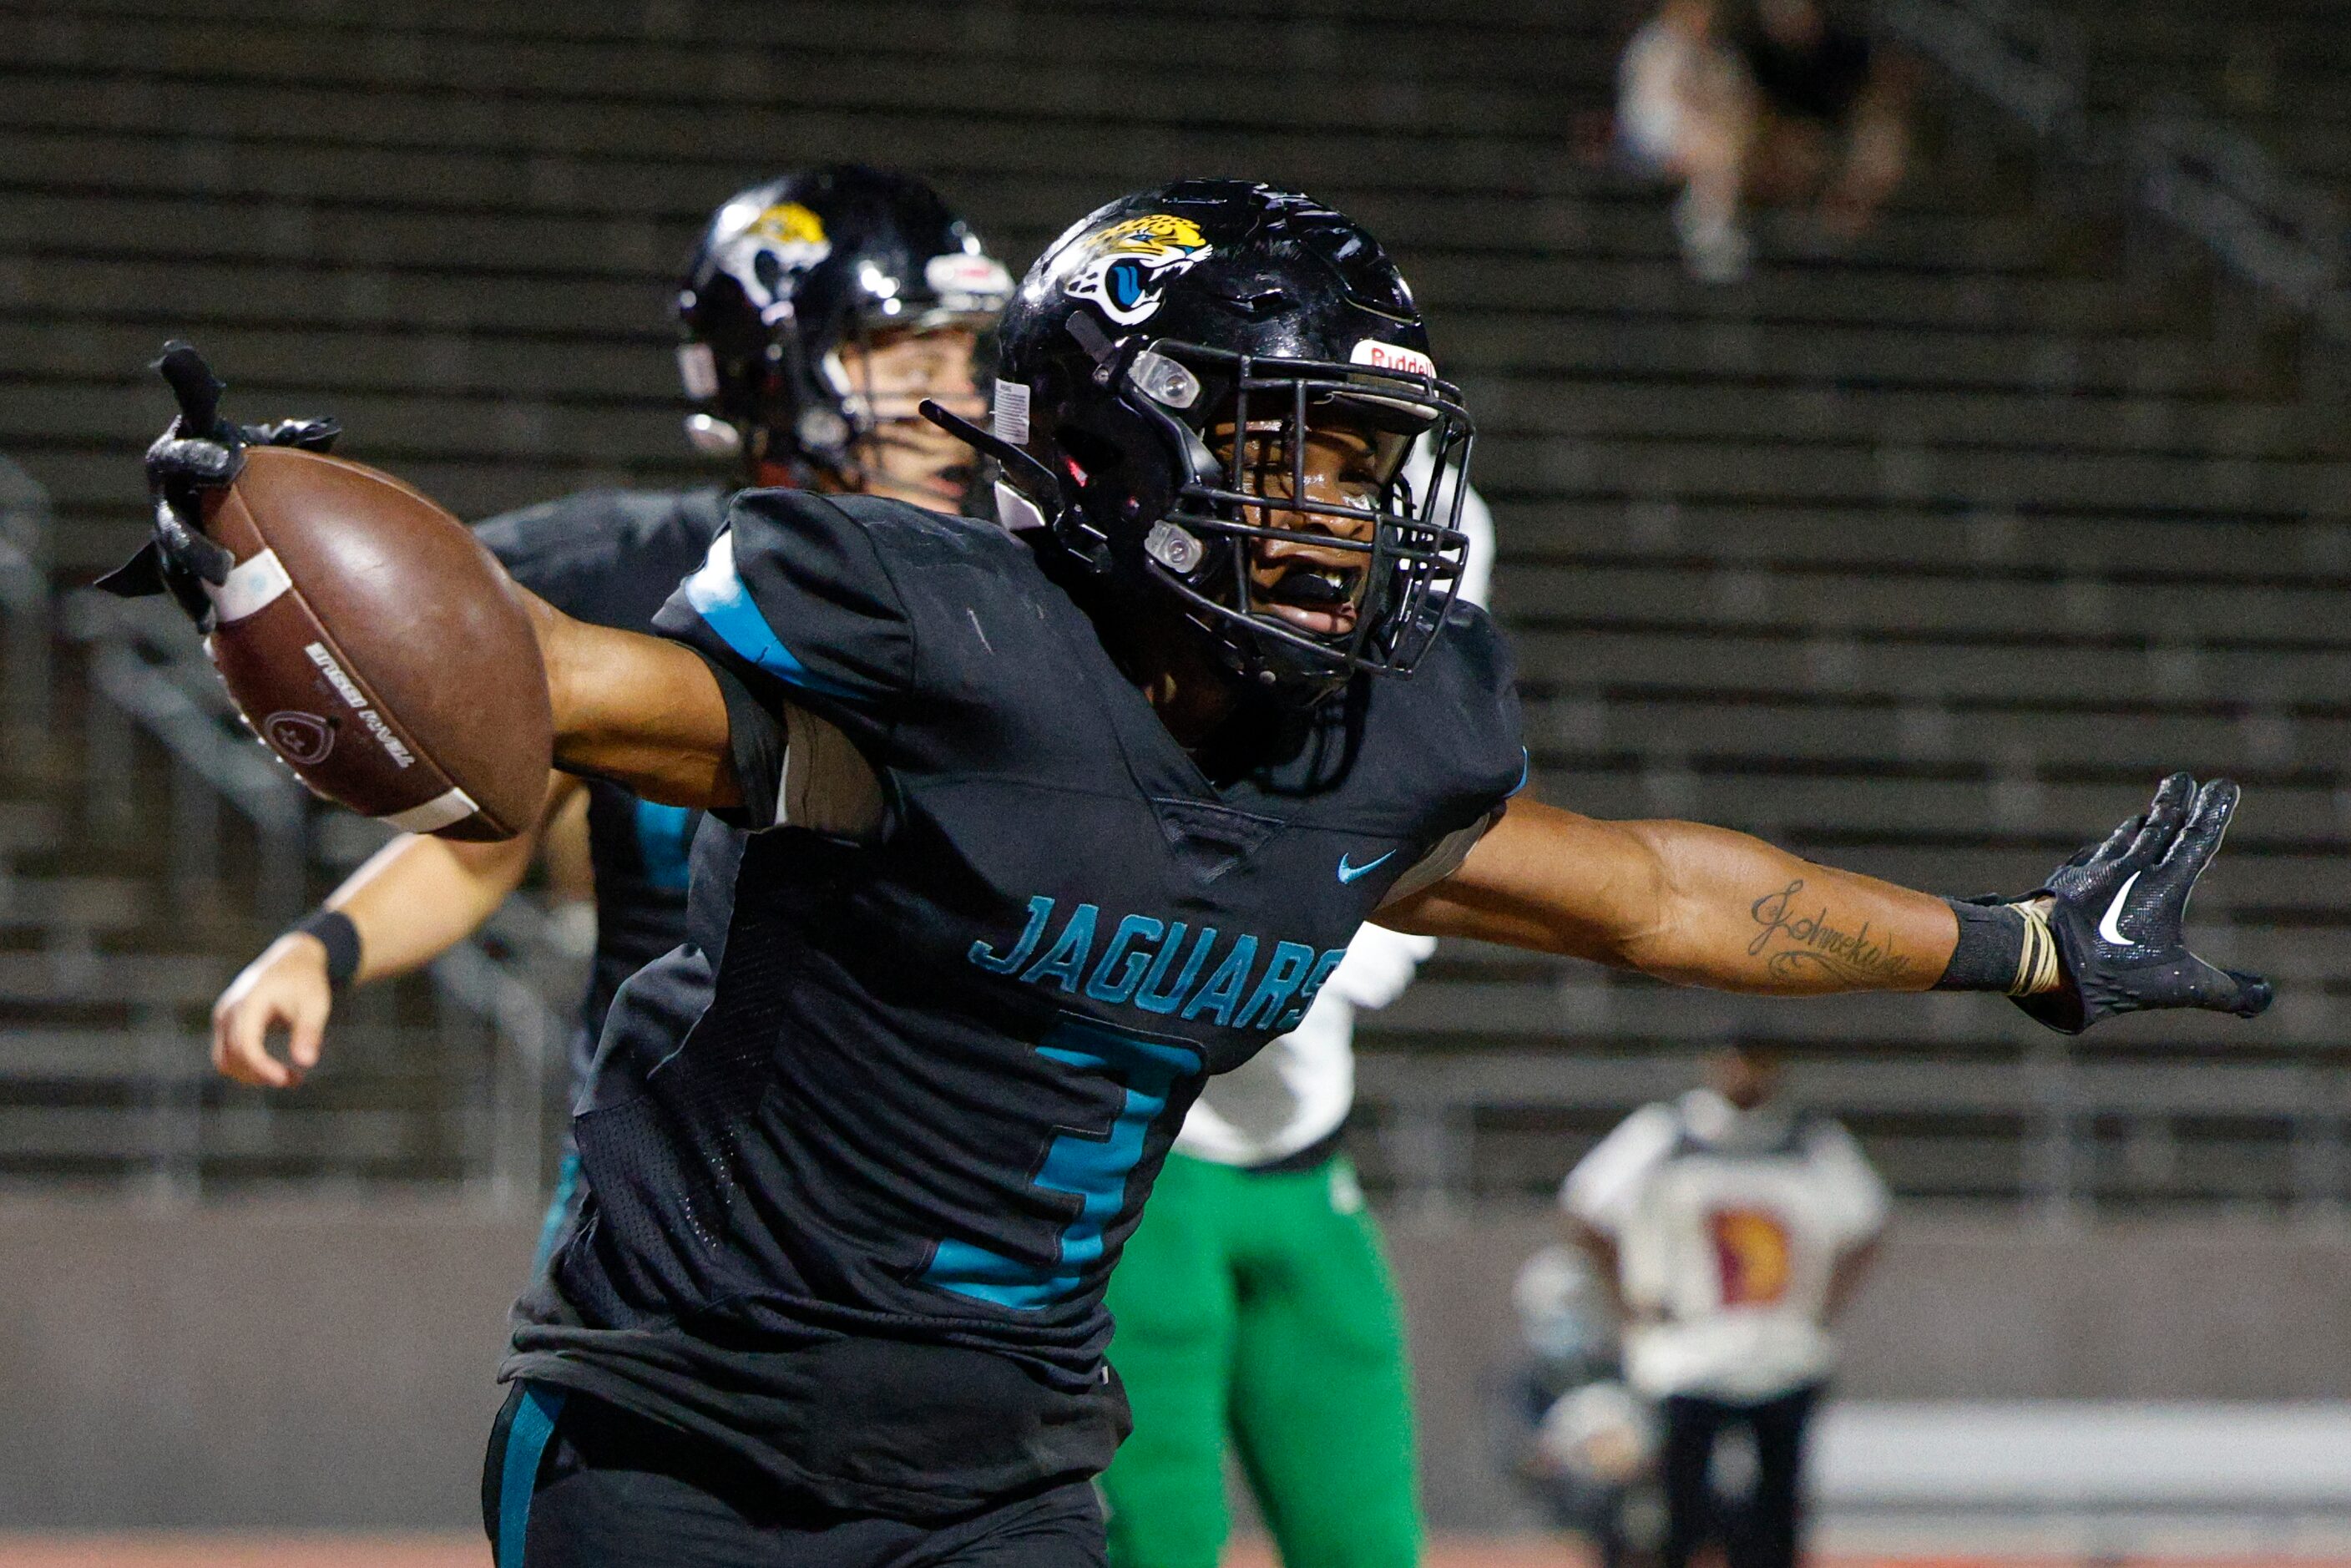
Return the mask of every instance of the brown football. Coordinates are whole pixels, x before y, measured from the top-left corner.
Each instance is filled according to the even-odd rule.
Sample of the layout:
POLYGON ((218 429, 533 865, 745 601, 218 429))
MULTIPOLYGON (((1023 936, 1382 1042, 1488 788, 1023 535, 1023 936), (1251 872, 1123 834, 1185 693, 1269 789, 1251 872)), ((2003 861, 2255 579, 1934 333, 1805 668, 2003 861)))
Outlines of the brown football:
POLYGON ((211 589, 217 621, 206 648, 241 712, 256 734, 316 793, 400 829, 470 840, 509 839, 537 821, 551 763, 552 723, 544 667, 528 616, 510 579, 459 520, 399 480, 360 464, 289 448, 255 447, 232 487, 206 493, 205 531, 236 560, 226 584, 211 589))

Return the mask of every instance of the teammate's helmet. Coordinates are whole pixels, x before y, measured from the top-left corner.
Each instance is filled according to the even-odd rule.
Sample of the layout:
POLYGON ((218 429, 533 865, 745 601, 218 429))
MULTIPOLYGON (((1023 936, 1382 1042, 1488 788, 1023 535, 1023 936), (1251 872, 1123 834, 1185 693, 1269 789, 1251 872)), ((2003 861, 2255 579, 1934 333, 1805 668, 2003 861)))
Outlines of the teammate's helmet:
POLYGON ((689 438, 703 452, 781 464, 854 487, 860 483, 856 447, 874 424, 868 402, 845 372, 838 352, 843 344, 880 329, 966 324, 986 330, 1010 295, 1011 278, 965 222, 926 183, 906 175, 843 164, 794 172, 739 193, 714 214, 695 250, 675 305, 684 338, 677 355, 686 392, 701 407, 688 421, 689 438))
POLYGON ((1173 596, 1231 670, 1292 702, 1311 703, 1341 687, 1356 670, 1408 673, 1433 640, 1457 588, 1466 540, 1455 526, 1472 429, 1455 386, 1437 379, 1419 313, 1398 269, 1360 225, 1306 197, 1237 180, 1188 180, 1109 204, 1072 226, 1030 268, 1001 322, 993 434, 1036 461, 1008 452, 998 514, 1008 528, 1043 528, 1100 573, 1173 596), (1317 635, 1270 614, 1249 569, 1253 540, 1297 538, 1280 513, 1343 517, 1363 539, 1315 537, 1314 545, 1362 556, 1357 580, 1284 582, 1308 607, 1353 594, 1353 628, 1317 635), (1306 431, 1337 419, 1372 440, 1379 488, 1365 505, 1307 499, 1306 431), (1407 449, 1425 437, 1437 459, 1426 494, 1414 495, 1402 476, 1407 449), (1290 470, 1286 497, 1244 472, 1272 451, 1290 470))

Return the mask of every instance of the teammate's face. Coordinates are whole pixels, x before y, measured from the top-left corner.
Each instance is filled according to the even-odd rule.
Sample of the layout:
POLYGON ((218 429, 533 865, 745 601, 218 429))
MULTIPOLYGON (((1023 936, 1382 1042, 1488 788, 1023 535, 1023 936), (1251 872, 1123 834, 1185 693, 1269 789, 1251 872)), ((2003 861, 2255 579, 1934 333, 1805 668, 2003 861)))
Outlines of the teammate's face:
POLYGON ((841 350, 841 372, 852 398, 862 402, 872 423, 872 434, 858 446, 864 492, 947 513, 960 507, 971 478, 971 452, 960 441, 922 418, 918 405, 932 398, 952 412, 977 421, 986 413, 975 380, 976 332, 967 327, 951 326, 877 335, 841 350))
MULTIPOLYGON (((1266 613, 1319 637, 1344 637, 1354 631, 1368 580, 1368 556, 1330 547, 1332 539, 1369 542, 1376 525, 1367 517, 1270 508, 1256 517, 1267 527, 1286 530, 1283 538, 1251 541, 1249 572, 1253 600, 1266 613)), ((1252 424, 1243 449, 1240 488, 1248 494, 1366 508, 1377 507, 1395 456, 1378 436, 1346 422, 1310 423, 1303 443, 1302 465, 1294 465, 1286 423, 1252 424)), ((1211 432, 1213 444, 1229 453, 1231 431, 1211 432)))

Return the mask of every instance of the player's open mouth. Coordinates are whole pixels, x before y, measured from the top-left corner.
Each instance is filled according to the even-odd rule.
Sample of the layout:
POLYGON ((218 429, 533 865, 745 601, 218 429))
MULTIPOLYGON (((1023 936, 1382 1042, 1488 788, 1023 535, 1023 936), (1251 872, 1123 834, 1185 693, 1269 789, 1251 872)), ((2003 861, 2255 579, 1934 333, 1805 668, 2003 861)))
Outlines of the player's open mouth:
POLYGON ((1357 614, 1357 596, 1363 578, 1361 567, 1301 563, 1291 566, 1277 581, 1262 590, 1259 602, 1265 612, 1302 631, 1321 636, 1339 635, 1353 632, 1357 614))

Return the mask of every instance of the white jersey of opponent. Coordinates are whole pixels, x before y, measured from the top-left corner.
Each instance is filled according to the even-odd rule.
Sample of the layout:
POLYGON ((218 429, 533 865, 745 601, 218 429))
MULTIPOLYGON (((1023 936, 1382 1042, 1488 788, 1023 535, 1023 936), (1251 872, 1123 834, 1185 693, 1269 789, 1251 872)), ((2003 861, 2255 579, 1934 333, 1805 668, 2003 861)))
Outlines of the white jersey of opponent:
POLYGON ((1834 1122, 1771 1105, 1742 1113, 1712 1090, 1698 1090, 1673 1103, 1646 1105, 1618 1126, 1566 1177, 1560 1201, 1571 1215, 1615 1239, 1623 1292, 1636 1320, 1625 1334, 1626 1377, 1651 1398, 1685 1394, 1734 1400, 1767 1399, 1829 1375, 1836 1352, 1823 1320, 1832 1272, 1838 1259, 1881 1230, 1888 1211, 1888 1193, 1850 1134, 1834 1122))
POLYGON ((1408 986, 1419 962, 1435 948, 1435 939, 1405 935, 1368 925, 1362 927, 1298 1028, 1272 1042, 1236 1070, 1210 1078, 1178 1134, 1175 1147, 1181 1154, 1223 1165, 1254 1166, 1282 1160, 1329 1136, 1346 1119, 1353 1093, 1353 1028, 1356 1009, 1384 1007, 1408 986))
MULTIPOLYGON (((1253 1166, 1278 1162, 1317 1144, 1340 1127, 1352 1107, 1354 1082, 1352 1041, 1355 1012, 1386 1006, 1408 987, 1419 963, 1434 951, 1435 940, 1365 925, 1359 932, 1298 1029, 1273 1041, 1237 1070, 1210 1078, 1180 1131, 1174 1147, 1182 1154, 1225 1166, 1253 1166)), ((1463 495, 1461 526, 1469 541, 1460 592, 1480 606, 1488 602, 1495 548, 1490 511, 1473 486, 1463 495)), ((1432 461, 1424 443, 1406 461, 1405 476, 1416 496, 1428 482, 1432 461)), ((1397 885, 1412 889, 1414 877, 1397 885)))

